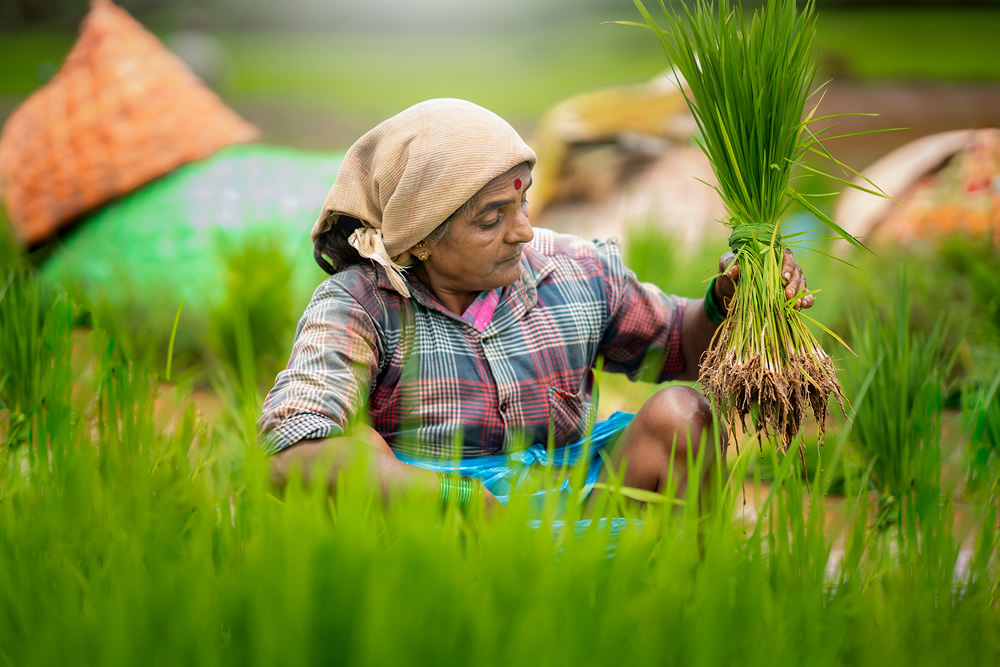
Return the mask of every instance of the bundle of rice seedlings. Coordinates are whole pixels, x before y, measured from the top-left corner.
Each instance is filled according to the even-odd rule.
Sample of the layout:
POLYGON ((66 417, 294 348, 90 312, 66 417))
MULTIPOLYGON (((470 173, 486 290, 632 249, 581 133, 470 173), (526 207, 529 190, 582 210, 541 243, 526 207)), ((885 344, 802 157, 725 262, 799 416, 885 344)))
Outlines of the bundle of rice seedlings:
POLYGON ((725 320, 701 366, 700 379, 724 421, 733 426, 737 417, 746 431, 746 416, 754 418, 756 435, 778 435, 785 448, 799 432, 808 408, 815 415, 821 439, 831 395, 844 407, 845 398, 836 378, 833 362, 806 324, 816 321, 794 308, 796 301, 809 293, 800 292, 788 300, 780 273, 784 247, 791 245, 779 232, 778 221, 792 202, 798 202, 859 249, 867 249, 790 185, 791 172, 796 165, 873 194, 880 194, 801 164, 806 153, 820 154, 856 175, 826 151, 818 137, 828 130, 813 131, 811 124, 832 117, 814 117, 815 105, 807 112, 816 68, 811 55, 815 32, 814 3, 809 0, 798 10, 793 0, 771 0, 748 21, 739 7, 731 8, 728 0, 719 0, 715 11, 703 0, 697 0, 693 12, 685 6, 681 15, 661 4, 668 28, 661 28, 639 0, 633 0, 647 23, 626 23, 652 29, 687 88, 686 99, 700 130, 699 144, 711 162, 728 215, 722 222, 732 230, 729 242, 739 269, 739 280, 725 320))

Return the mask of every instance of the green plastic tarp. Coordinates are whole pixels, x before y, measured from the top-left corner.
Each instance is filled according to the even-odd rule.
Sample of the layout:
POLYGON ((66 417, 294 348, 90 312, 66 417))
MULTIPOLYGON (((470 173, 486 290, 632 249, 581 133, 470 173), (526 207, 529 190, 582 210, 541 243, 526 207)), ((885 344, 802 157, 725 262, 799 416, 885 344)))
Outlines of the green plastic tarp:
POLYGON ((207 159, 186 165, 88 215, 60 239, 41 270, 89 304, 103 304, 138 316, 141 321, 149 310, 166 311, 170 320, 183 297, 185 311, 211 308, 227 295, 226 256, 251 241, 279 248, 292 269, 290 290, 308 296, 325 275, 314 264, 309 233, 328 191, 334 181, 343 155, 318 153, 261 145, 241 145, 224 149, 207 159))

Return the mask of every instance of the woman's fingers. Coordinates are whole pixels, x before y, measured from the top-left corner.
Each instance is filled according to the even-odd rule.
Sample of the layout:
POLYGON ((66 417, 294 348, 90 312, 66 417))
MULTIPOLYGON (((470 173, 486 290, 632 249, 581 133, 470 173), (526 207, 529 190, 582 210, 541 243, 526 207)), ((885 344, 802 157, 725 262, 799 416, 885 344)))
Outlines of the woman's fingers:
MULTIPOLYGON (((791 249, 785 248, 783 253, 782 266, 782 277, 786 284, 785 295, 787 299, 792 299, 798 294, 808 291, 807 282, 801 267, 795 261, 791 249)), ((814 303, 814 297, 812 294, 796 299, 794 305, 795 309, 812 307, 814 303)))
POLYGON ((720 274, 729 278, 734 281, 738 278, 739 271, 738 266, 735 260, 735 254, 731 252, 726 252, 720 257, 719 268, 719 272, 720 274))
POLYGON ((787 298, 792 298, 797 292, 796 288, 798 283, 797 274, 801 274, 801 270, 795 261, 792 253, 789 248, 785 248, 783 252, 781 271, 783 280, 786 286, 785 293, 787 298))
POLYGON ((738 269, 735 259, 735 255, 731 252, 727 252, 720 257, 719 266, 719 277, 715 280, 714 295, 717 303, 726 304, 724 307, 728 307, 729 302, 735 293, 735 281, 738 276, 738 269))
POLYGON ((782 272, 786 284, 785 293, 787 299, 794 298, 800 291, 800 287, 804 286, 804 277, 801 268, 796 264, 793 269, 782 272))
MULTIPOLYGON (((799 297, 794 304, 794 308, 798 309, 810 307, 812 303, 808 301, 813 297, 807 296, 799 297)), ((801 278, 801 289, 795 293, 797 294, 808 291, 806 278, 805 280, 804 274, 801 278)))
MULTIPOLYGON (((793 299, 799 294, 808 291, 807 282, 802 269, 797 263, 790 248, 783 249, 781 273, 785 288, 786 299, 793 299)), ((729 299, 735 291, 735 282, 739 275, 738 267, 735 261, 735 256, 731 251, 720 256, 719 269, 720 276, 716 282, 716 289, 718 296, 729 299)), ((813 294, 797 298, 794 304, 795 309, 812 307, 815 301, 813 294)))

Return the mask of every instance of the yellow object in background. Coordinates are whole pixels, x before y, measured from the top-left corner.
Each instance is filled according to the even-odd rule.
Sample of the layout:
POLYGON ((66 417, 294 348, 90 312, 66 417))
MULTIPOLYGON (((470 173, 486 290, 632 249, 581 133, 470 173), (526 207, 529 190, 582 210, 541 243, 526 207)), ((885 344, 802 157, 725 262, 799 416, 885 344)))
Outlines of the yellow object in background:
POLYGON ((653 154, 664 151, 664 140, 688 142, 695 125, 673 74, 667 73, 646 84, 616 86, 579 94, 560 102, 545 113, 539 123, 532 144, 538 157, 530 203, 532 214, 537 214, 558 198, 560 182, 566 175, 574 147, 601 144, 616 144, 626 151, 653 154))

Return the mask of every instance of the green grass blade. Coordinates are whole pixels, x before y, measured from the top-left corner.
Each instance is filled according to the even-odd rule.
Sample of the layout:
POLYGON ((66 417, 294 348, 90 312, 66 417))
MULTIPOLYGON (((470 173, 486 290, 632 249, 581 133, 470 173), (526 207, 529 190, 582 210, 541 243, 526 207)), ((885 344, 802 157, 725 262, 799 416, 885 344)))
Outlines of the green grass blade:
POLYGON ((165 374, 165 379, 170 382, 172 366, 175 340, 185 299, 182 298, 177 309, 171 330, 169 341, 165 374))
POLYGON ((847 241, 857 248, 873 255, 876 255, 872 250, 855 237, 842 228, 825 213, 819 209, 799 193, 793 189, 789 188, 788 192, 790 197, 796 200, 804 207, 828 226, 839 234, 841 238, 847 241))

